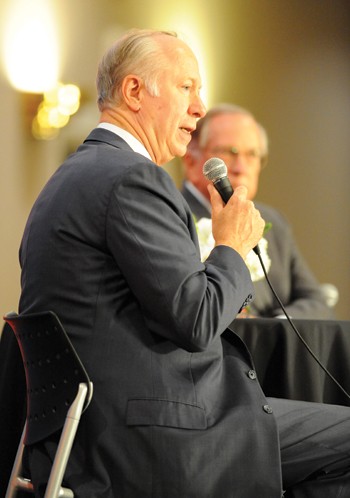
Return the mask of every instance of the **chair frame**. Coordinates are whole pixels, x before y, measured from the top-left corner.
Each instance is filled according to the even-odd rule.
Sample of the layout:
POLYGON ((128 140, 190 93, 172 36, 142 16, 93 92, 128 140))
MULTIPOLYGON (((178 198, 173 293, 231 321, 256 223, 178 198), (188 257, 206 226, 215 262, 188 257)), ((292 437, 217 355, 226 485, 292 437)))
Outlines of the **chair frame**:
MULTIPOLYGON (((50 312, 35 313, 24 315, 19 315, 12 313, 5 315, 4 319, 11 327, 19 344, 26 373, 27 395, 27 416, 11 474, 5 498, 15 498, 18 490, 22 490, 34 493, 34 488, 31 481, 21 476, 23 452, 27 442, 29 418, 29 409, 30 373, 27 368, 29 360, 26 350, 18 330, 20 324, 24 321, 28 323, 46 320, 55 325, 55 332, 60 334, 62 342, 71 354, 70 361, 75 362, 73 367, 79 369, 79 374, 86 380, 76 384, 77 390, 75 398, 67 409, 65 418, 62 422, 62 429, 61 434, 46 488, 44 498, 74 498, 73 490, 62 487, 62 483, 70 454, 82 413, 86 410, 91 400, 93 391, 93 385, 86 372, 57 315, 50 312)), ((60 386, 63 391, 65 386, 60 386)))

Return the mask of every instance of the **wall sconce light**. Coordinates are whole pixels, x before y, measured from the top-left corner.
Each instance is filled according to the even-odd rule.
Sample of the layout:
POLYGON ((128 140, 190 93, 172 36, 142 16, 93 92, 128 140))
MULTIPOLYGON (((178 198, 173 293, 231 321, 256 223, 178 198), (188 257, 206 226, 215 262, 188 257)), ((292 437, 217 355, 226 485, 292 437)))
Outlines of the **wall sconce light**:
POLYGON ((7 13, 5 18, 4 41, 3 48, 6 73, 11 84, 17 90, 30 93, 42 93, 54 86, 58 78, 58 39, 56 32, 53 13, 50 8, 50 2, 43 0, 12 0, 8 5, 7 13))
POLYGON ((60 129, 67 125, 71 116, 76 113, 79 108, 81 92, 78 86, 71 84, 66 84, 58 83, 55 88, 43 94, 42 99, 39 103, 32 119, 31 130, 34 138, 41 140, 46 140, 54 138, 58 135, 60 129))
POLYGON ((31 129, 32 135, 37 139, 52 139, 59 133, 59 129, 63 127, 68 123, 70 116, 78 110, 80 103, 80 90, 76 85, 58 83, 58 68, 59 64, 58 47, 58 38, 56 33, 55 16, 52 7, 52 3, 48 0, 9 0, 5 24, 3 49, 6 73, 11 84, 15 89, 21 92, 22 108, 27 129, 31 129))

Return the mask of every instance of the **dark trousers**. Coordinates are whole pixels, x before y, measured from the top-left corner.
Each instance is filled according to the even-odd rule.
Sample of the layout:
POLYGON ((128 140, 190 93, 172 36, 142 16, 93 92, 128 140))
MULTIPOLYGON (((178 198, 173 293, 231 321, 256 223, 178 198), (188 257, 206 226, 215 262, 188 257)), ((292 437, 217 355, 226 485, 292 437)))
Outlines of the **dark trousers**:
POLYGON ((279 432, 280 441, 284 497, 289 498, 350 498, 350 407, 271 398, 268 399, 276 418, 279 432))

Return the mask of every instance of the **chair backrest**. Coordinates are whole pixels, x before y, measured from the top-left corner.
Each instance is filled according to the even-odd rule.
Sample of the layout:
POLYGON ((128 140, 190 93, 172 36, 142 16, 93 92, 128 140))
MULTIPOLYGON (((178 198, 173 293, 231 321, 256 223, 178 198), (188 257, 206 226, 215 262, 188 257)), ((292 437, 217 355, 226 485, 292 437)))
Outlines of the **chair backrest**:
POLYGON ((57 316, 52 311, 23 315, 9 314, 4 317, 5 321, 10 325, 16 336, 21 352, 26 376, 27 394, 27 423, 24 444, 29 445, 42 440, 63 427, 67 412, 78 391, 79 383, 86 383, 89 391, 86 397, 84 411, 90 402, 92 395, 90 380, 88 375, 61 323, 57 316))

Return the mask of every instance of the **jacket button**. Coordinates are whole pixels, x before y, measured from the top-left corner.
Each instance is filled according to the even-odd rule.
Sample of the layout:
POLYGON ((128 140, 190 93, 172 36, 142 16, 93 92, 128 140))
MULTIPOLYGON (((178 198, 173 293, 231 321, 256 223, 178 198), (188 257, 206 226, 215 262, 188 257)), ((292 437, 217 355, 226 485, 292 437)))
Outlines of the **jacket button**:
POLYGON ((273 413, 273 411, 270 405, 266 404, 267 405, 263 405, 263 409, 266 413, 271 414, 273 413))
POLYGON ((256 372, 253 370, 249 370, 248 373, 248 377, 253 380, 257 378, 256 372))

